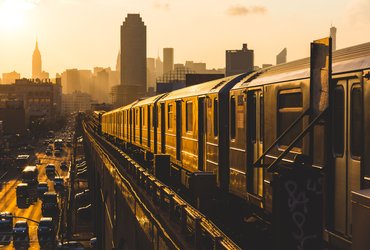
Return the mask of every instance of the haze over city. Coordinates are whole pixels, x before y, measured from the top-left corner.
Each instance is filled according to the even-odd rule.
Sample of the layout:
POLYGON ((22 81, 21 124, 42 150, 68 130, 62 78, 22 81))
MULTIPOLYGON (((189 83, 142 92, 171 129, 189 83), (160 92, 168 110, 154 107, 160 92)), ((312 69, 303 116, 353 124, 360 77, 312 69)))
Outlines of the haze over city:
POLYGON ((142 0, 138 1, 68 0, 0 0, 0 72, 17 71, 23 77, 31 77, 31 58, 37 37, 43 58, 43 68, 52 77, 68 68, 92 69, 94 66, 115 67, 120 41, 120 27, 127 13, 140 13, 147 27, 147 57, 162 57, 162 48, 171 47, 175 48, 174 63, 189 60, 207 63, 207 68, 225 68, 225 49, 240 49, 242 43, 248 43, 248 47, 255 51, 255 64, 260 66, 265 63, 275 63, 275 56, 283 47, 288 47, 288 61, 304 57, 309 55, 309 42, 317 38, 327 36, 331 25, 338 28, 337 45, 338 49, 369 41, 370 33, 363 32, 370 23, 368 12, 370 8, 370 2, 366 0, 294 1, 287 0, 279 1, 266 0, 262 1, 193 1, 152 1, 142 0))

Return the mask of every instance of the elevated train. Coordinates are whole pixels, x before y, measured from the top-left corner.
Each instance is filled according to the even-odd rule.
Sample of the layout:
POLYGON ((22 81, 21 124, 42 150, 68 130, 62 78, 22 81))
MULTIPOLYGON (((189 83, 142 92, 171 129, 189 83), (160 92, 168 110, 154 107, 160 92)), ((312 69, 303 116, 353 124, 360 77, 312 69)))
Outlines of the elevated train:
POLYGON ((311 77, 313 57, 275 66, 256 72, 228 77, 188 87, 141 100, 101 115, 101 131, 107 137, 142 150, 148 160, 155 155, 169 154, 171 161, 171 177, 190 189, 199 177, 201 183, 206 178, 221 190, 245 199, 269 213, 273 213, 273 194, 272 185, 274 174, 279 172, 281 168, 293 168, 298 164, 317 170, 324 176, 325 221, 325 227, 329 237, 351 241, 352 232, 351 192, 370 188, 370 42, 333 52, 327 73, 330 86, 330 104, 322 116, 314 112, 315 102, 311 77))

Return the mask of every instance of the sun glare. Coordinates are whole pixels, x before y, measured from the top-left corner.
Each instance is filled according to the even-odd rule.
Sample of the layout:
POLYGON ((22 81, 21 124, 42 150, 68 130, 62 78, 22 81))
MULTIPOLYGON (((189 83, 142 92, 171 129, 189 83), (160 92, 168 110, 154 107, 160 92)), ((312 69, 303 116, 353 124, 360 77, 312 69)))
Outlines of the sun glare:
POLYGON ((26 20, 27 10, 29 10, 33 7, 35 2, 31 1, 23 0, 0 0, 0 27, 6 30, 11 31, 16 31, 24 27, 26 23, 26 20))

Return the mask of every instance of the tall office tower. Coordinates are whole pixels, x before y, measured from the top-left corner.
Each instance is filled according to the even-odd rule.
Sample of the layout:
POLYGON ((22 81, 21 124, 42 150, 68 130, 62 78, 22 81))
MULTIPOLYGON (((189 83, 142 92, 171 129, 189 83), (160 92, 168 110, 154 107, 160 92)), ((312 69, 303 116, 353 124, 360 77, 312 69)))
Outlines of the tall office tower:
POLYGON ((151 86, 153 89, 155 88, 156 78, 155 58, 147 58, 147 84, 148 90, 151 86))
POLYGON ((247 44, 243 44, 242 50, 226 50, 226 76, 229 76, 242 73, 251 72, 253 71, 254 65, 254 51, 248 49, 247 44))
POLYGON ((120 63, 121 65, 121 53, 120 50, 117 56, 116 65, 116 71, 119 72, 120 72, 121 68, 120 63))
POLYGON ((287 61, 287 50, 285 47, 276 57, 276 65, 284 63, 288 62, 287 61))
POLYGON ((122 97, 117 99, 122 101, 122 105, 130 103, 139 98, 145 96, 146 92, 146 41, 146 27, 139 14, 128 14, 121 26, 121 55, 120 76, 121 80, 118 94, 122 97))
POLYGON ((174 69, 174 49, 172 48, 164 48, 163 51, 163 74, 164 74, 174 69))
POLYGON ((336 36, 337 28, 333 26, 330 29, 330 36, 332 39, 332 51, 335 51, 336 49, 336 36))
POLYGON ((37 78, 41 78, 42 70, 42 65, 41 54, 38 47, 38 42, 36 39, 36 44, 35 49, 32 56, 32 78, 36 79, 37 78))

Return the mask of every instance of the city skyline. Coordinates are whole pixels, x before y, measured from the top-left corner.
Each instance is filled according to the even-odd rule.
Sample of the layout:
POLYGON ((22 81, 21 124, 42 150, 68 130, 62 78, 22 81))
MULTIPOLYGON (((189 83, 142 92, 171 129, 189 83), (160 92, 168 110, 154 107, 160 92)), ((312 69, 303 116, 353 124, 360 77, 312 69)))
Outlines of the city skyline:
POLYGON ((208 68, 225 68, 225 50, 239 49, 241 43, 248 43, 249 47, 255 51, 255 64, 274 63, 276 55, 285 47, 289 50, 288 62, 310 55, 308 43, 314 39, 328 36, 331 24, 338 28, 337 45, 338 49, 370 41, 370 35, 362 31, 370 24, 370 19, 366 12, 370 3, 364 0, 312 2, 308 1, 293 3, 287 0, 277 3, 270 1, 251 1, 247 4, 236 1, 226 2, 205 0, 200 3, 191 0, 186 2, 176 1, 140 1, 130 2, 93 0, 88 3, 80 0, 60 0, 56 1, 40 0, 0 0, 0 31, 2 35, 0 42, 0 72, 18 71, 22 77, 31 77, 30 59, 34 48, 34 42, 37 36, 43 57, 43 67, 52 77, 68 68, 86 69, 99 65, 114 68, 120 45, 119 30, 124 17, 129 13, 139 13, 144 18, 148 28, 147 57, 157 57, 159 51, 166 47, 171 47, 176 50, 175 63, 191 60, 207 63, 208 68), (207 18, 204 18, 204 10, 207 6, 207 18), (95 19, 103 14, 104 18, 95 19))

